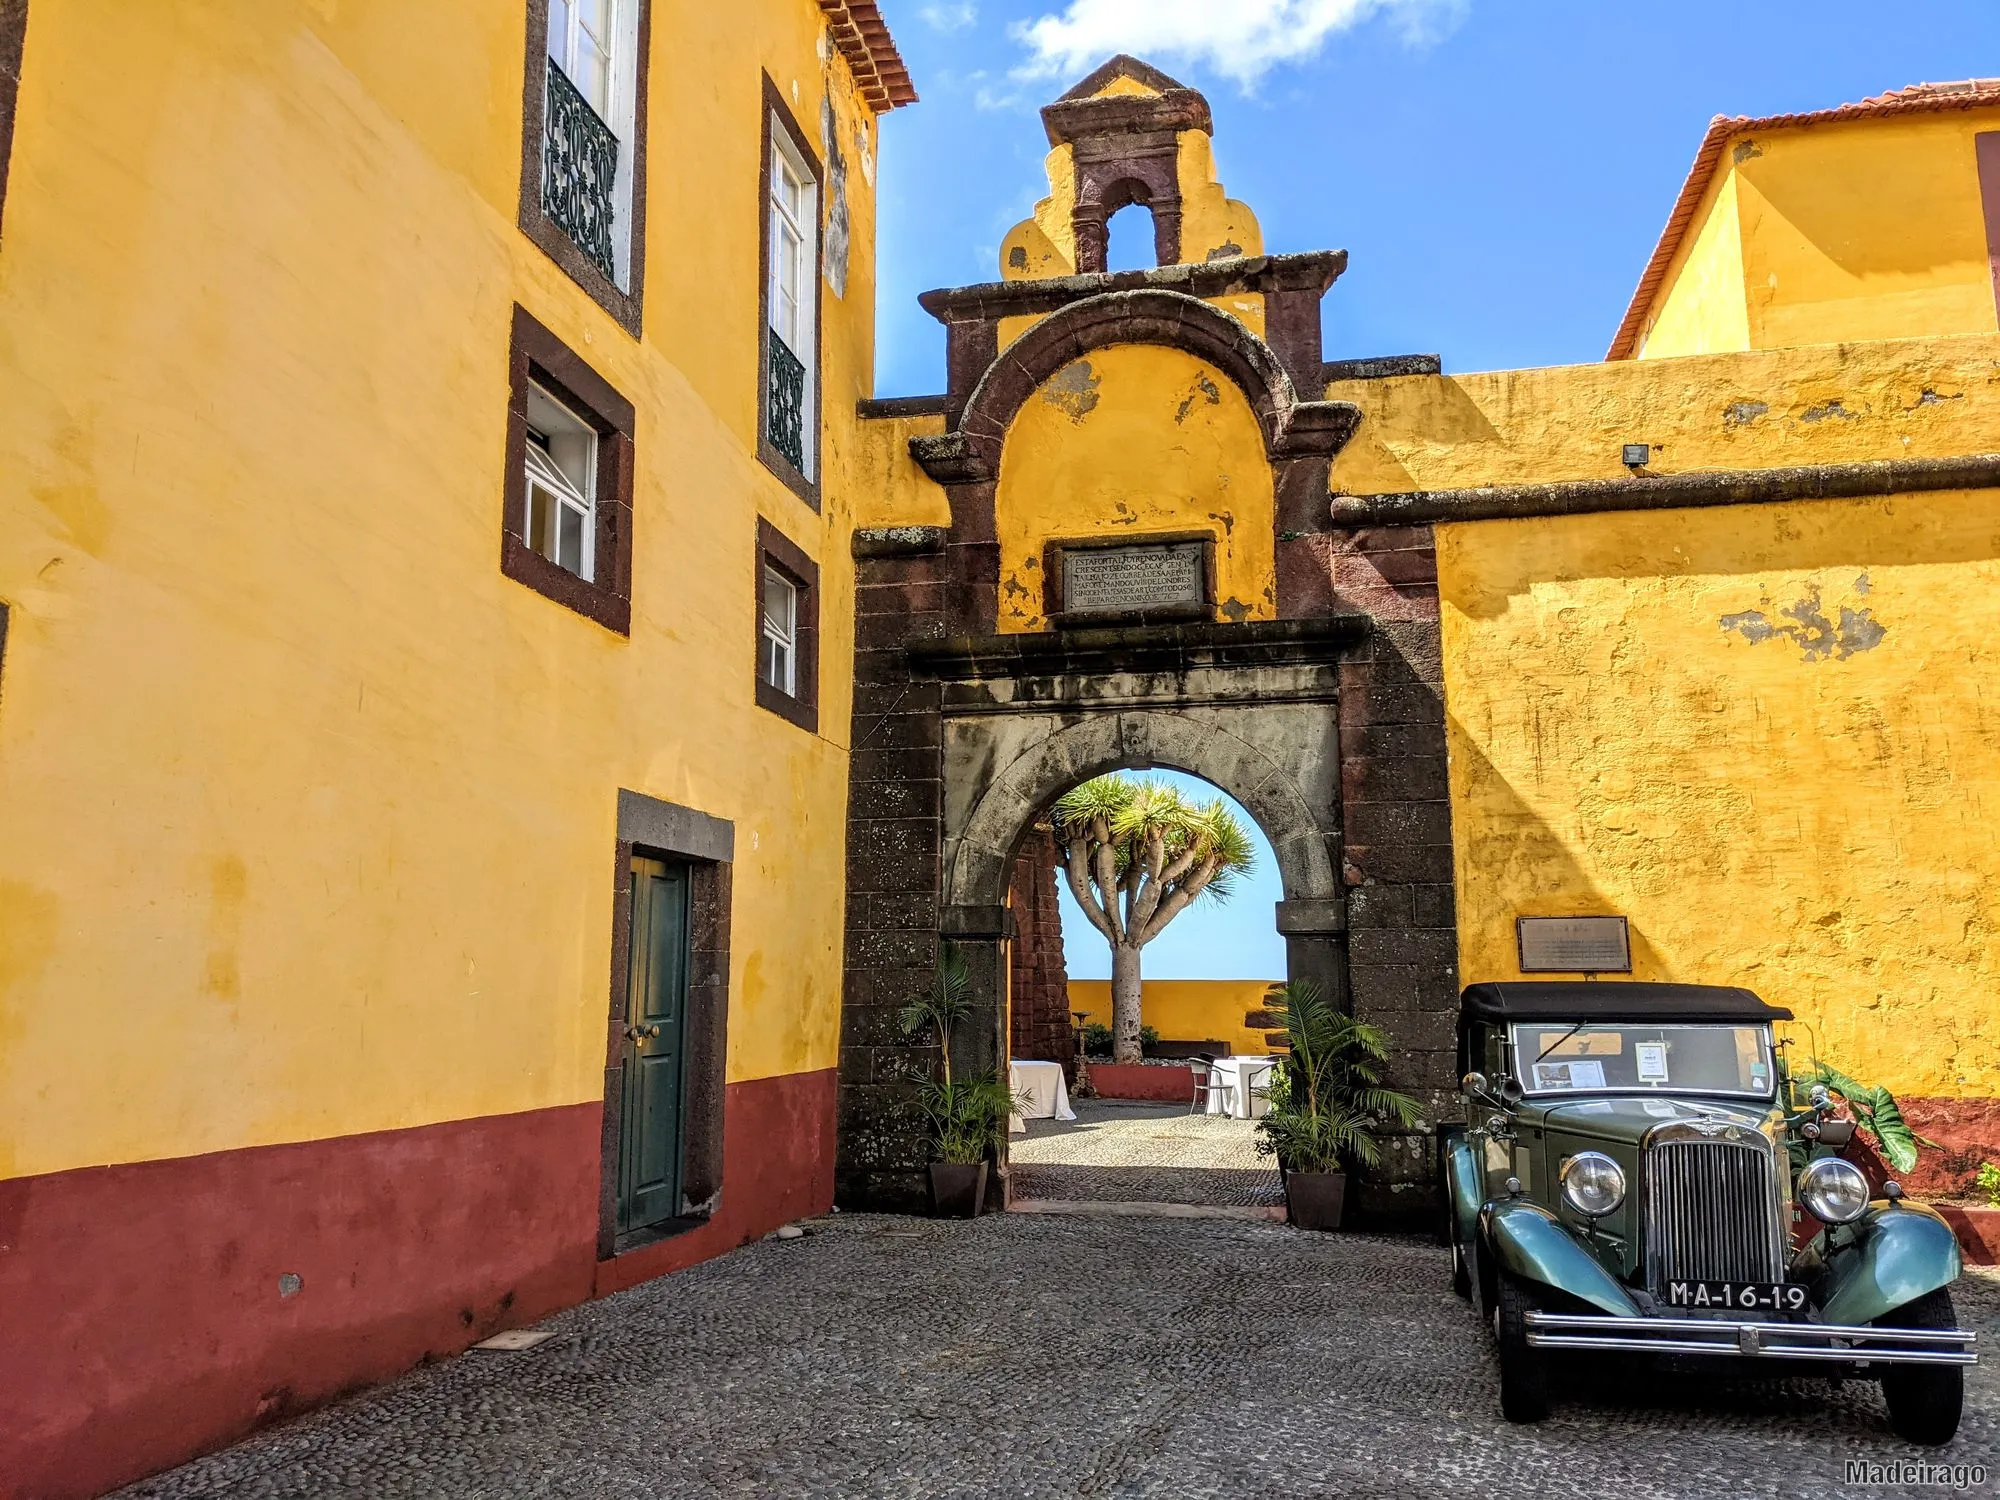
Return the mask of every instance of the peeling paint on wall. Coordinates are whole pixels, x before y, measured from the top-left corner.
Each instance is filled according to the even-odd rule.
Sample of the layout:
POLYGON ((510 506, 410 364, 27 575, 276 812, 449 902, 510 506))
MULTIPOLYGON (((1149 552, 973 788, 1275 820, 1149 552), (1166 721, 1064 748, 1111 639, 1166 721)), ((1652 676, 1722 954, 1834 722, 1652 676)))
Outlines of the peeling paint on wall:
MULTIPOLYGON (((1874 618, 1870 609, 1840 606, 1837 621, 1823 611, 1818 585, 1809 585, 1799 599, 1779 609, 1776 621, 1762 609, 1721 615, 1718 626, 1726 633, 1735 633, 1754 644, 1782 637, 1800 646, 1805 661, 1844 660, 1880 645, 1888 628, 1874 618)), ((1866 595, 1871 585, 1866 573, 1856 579, 1855 592, 1866 595)))
POLYGON ((1101 381, 1088 359, 1076 361, 1065 367, 1043 385, 1040 392, 1042 400, 1064 412, 1072 422, 1080 425, 1098 404, 1101 381))
POLYGON ((1220 390, 1205 373, 1197 375, 1195 382, 1177 408, 1174 419, 1177 424, 1182 424, 1198 403, 1204 401, 1210 405, 1220 405, 1220 390))
POLYGON ((1840 400, 1837 398, 1826 403, 1806 409, 1801 415, 1801 421, 1814 423, 1829 419, 1855 420, 1860 414, 1847 409, 1840 400))
POLYGON ((1765 415, 1770 410, 1767 402, 1749 400, 1739 400, 1726 407, 1723 414, 1726 426, 1741 426, 1746 425, 1765 415))

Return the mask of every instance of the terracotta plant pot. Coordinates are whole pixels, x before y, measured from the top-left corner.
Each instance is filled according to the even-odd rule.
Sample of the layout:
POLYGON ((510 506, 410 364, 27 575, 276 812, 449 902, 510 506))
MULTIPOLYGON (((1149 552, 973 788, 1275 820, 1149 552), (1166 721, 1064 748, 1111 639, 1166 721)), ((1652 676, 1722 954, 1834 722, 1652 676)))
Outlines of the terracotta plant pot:
POLYGON ((978 1216, 983 1208, 989 1163, 982 1161, 974 1165, 934 1163, 929 1166, 933 1217, 970 1219, 978 1216))
POLYGON ((1307 1172, 1294 1169, 1286 1173, 1284 1179, 1288 1222, 1303 1229, 1326 1231, 1337 1230, 1341 1226, 1347 1175, 1343 1172, 1307 1172))

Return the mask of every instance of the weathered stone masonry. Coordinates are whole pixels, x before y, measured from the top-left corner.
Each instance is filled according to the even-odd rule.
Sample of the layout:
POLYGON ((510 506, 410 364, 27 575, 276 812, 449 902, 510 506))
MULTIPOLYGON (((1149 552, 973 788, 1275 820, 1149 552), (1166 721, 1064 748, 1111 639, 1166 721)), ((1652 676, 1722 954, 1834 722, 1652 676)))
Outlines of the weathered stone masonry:
MULTIPOLYGON (((896 1011, 933 979, 939 938, 956 943, 973 970, 978 1012, 954 1043, 954 1059, 971 1068, 997 1064, 1012 1045, 1052 1056, 1055 1036, 1005 1035, 1008 984, 1046 981, 1046 957, 1016 943, 1016 870, 1022 843, 1055 796, 1088 776, 1119 768, 1171 767, 1204 777, 1243 802, 1273 842, 1285 893, 1275 915, 1293 977, 1310 976, 1395 1037, 1394 1080, 1445 1108, 1452 1081, 1456 954, 1434 546, 1427 523, 1361 530, 1332 514, 1329 467, 1361 418, 1354 405, 1321 399, 1329 379, 1408 373, 1408 360, 1330 367, 1322 362, 1319 303, 1346 265, 1344 252, 1228 257, 1143 271, 1011 281, 925 294, 922 304, 947 327, 946 391, 936 398, 863 406, 863 416, 944 415, 945 431, 910 440, 910 454, 948 498, 951 524, 857 532, 857 638, 837 1199, 850 1207, 921 1208, 928 1152, 915 1098, 933 1057, 901 1036, 896 1011), (995 515, 1002 448, 1015 415, 1043 382, 1098 348, 1149 344, 1190 353, 1242 390, 1260 427, 1275 494, 1276 620, 1189 624, 1150 619, 1039 634, 997 634, 1000 564, 995 515), (1260 298, 1264 338, 1208 299, 1260 298), (1035 319, 1002 350, 1002 319, 1035 319)), ((1128 97, 1060 102, 1064 138, 1091 142, 1077 214, 1080 264, 1092 266, 1098 215, 1123 197, 1170 209, 1158 126, 1189 102, 1175 95, 1144 105, 1128 97)), ((1433 1179, 1427 1136, 1396 1139, 1356 1194, 1361 1215, 1381 1220, 1425 1205, 1433 1179)), ((1178 226, 1155 215, 1165 262, 1178 226)), ((1003 1204, 1009 1184, 1003 1160, 990 1191, 1003 1204)))

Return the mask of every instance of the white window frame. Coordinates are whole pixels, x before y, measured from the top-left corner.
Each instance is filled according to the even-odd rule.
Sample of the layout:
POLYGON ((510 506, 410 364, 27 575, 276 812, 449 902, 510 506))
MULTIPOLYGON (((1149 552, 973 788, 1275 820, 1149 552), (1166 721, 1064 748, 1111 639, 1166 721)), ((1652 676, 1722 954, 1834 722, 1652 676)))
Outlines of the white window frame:
POLYGON ((759 676, 761 680, 788 697, 798 697, 798 621, 801 586, 783 571, 766 561, 763 565, 759 598, 760 634, 759 676), (789 619, 774 623, 768 608, 769 591, 773 580, 784 587, 789 619), (782 681, 771 675, 774 645, 782 652, 782 681))
POLYGON ((815 174, 796 145, 782 117, 773 110, 769 124, 771 150, 766 226, 766 258, 770 280, 765 293, 770 328, 778 333, 805 368, 801 451, 804 460, 802 477, 811 482, 816 472, 816 427, 818 359, 817 297, 820 245, 820 185, 815 174), (796 277, 795 284, 785 287, 786 266, 779 250, 788 234, 797 246, 790 269, 796 277), (795 209, 781 186, 787 171, 802 186, 802 203, 795 209), (794 307, 791 328, 783 320, 781 288, 794 307))
MULTIPOLYGON (((613 186, 613 220, 612 243, 616 287, 622 292, 631 292, 631 265, 634 228, 632 211, 635 156, 638 42, 637 25, 641 0, 610 0, 610 36, 602 45, 608 56, 609 100, 599 113, 620 143, 613 186)), ((578 34, 589 32, 571 0, 549 0, 548 56, 583 93, 576 66, 578 34)))
MULTIPOLYGON (((551 493, 559 507, 575 512, 581 523, 580 567, 573 571, 585 581, 595 581, 596 502, 598 433, 592 424, 539 382, 530 380, 531 401, 536 394, 588 433, 581 446, 582 484, 562 470, 545 444, 553 436, 535 427, 531 420, 525 451, 525 479, 523 494, 522 536, 528 547, 559 567, 565 567, 557 557, 534 546, 535 493, 538 487, 551 493)), ((560 527, 552 534, 552 545, 560 552, 560 527)))

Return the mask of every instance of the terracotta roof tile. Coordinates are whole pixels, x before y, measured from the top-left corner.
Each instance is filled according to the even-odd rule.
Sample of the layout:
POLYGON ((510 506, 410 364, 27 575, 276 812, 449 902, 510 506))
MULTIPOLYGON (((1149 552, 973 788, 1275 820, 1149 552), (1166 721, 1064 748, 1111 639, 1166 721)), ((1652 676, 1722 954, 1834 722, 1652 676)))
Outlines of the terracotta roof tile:
POLYGON ((819 0, 820 8, 828 16, 830 33, 854 74, 864 98, 879 113, 917 101, 918 96, 890 32, 873 0, 819 0))
POLYGON ((1698 210, 1728 139, 1747 133, 1841 121, 2000 105, 2000 77, 1943 83, 1922 83, 1822 110, 1762 117, 1715 117, 1710 123, 1672 211, 1605 358, 1611 360, 1635 357, 1643 321, 1698 210))

